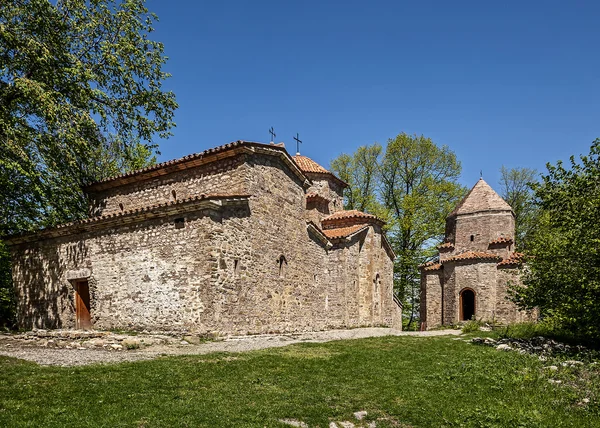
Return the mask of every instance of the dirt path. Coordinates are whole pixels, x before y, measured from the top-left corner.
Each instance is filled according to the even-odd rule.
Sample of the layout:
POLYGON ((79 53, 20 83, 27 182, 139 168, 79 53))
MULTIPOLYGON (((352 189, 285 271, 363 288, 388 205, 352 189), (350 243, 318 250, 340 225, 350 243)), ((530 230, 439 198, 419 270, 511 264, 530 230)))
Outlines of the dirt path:
POLYGON ((101 363, 113 363, 151 359, 167 355, 176 355, 205 354, 215 352, 240 352, 285 346, 296 343, 307 342, 317 343, 340 340, 387 336, 415 336, 422 337, 460 334, 460 330, 448 330, 421 332, 404 332, 387 328, 360 328, 348 330, 339 330, 275 335, 231 336, 221 340, 195 344, 178 337, 155 335, 122 335, 106 332, 40 331, 16 335, 0 334, 0 355, 8 356, 35 362, 42 365, 74 366, 101 363))

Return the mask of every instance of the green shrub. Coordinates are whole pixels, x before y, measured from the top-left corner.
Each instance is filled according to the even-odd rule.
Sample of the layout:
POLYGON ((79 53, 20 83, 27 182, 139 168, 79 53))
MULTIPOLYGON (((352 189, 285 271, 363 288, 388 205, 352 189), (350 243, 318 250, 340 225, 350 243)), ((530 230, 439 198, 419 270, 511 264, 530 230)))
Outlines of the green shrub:
POLYGON ((536 323, 532 322, 507 325, 496 330, 499 337, 502 338, 528 339, 539 336, 554 339, 561 342, 572 344, 582 344, 589 347, 598 348, 598 343, 590 340, 584 336, 580 336, 574 333, 568 328, 562 325, 557 319, 548 318, 536 323))
POLYGON ((463 325, 462 329, 462 333, 470 333, 478 331, 482 325, 483 324, 479 321, 475 320, 470 320, 463 325))

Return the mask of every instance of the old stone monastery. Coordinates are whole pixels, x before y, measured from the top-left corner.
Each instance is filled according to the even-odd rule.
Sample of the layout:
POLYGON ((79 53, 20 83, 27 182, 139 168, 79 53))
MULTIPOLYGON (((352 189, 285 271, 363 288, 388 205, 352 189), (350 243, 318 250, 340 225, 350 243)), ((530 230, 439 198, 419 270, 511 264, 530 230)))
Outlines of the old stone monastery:
POLYGON ((291 157, 282 145, 239 141, 92 184, 86 190, 93 204, 89 218, 32 234, 9 237, 13 263, 13 277, 18 296, 18 319, 21 328, 55 328, 146 329, 152 331, 182 331, 198 333, 238 334, 313 330, 361 326, 401 326, 400 306, 395 303, 392 292, 393 252, 382 231, 383 222, 371 214, 343 210, 342 191, 346 184, 309 158, 298 155, 291 157))

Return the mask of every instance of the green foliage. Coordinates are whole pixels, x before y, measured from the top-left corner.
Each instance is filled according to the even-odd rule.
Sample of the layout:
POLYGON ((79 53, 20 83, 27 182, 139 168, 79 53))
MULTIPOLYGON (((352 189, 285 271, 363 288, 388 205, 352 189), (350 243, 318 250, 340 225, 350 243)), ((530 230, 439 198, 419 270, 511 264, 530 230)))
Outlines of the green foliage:
POLYGON ((496 330, 497 334, 501 338, 529 339, 540 336, 555 339, 564 342, 575 343, 579 343, 577 338, 573 336, 573 334, 566 330, 558 323, 552 319, 546 319, 539 322, 531 322, 510 324, 502 327, 496 330))
POLYGON ((464 334, 470 333, 477 332, 483 324, 482 322, 475 320, 470 320, 465 323, 462 328, 462 333, 466 333, 464 334))
POLYGON ((543 317, 550 318, 575 334, 586 338, 600 338, 600 243, 600 138, 593 143, 589 156, 582 156, 579 163, 571 156, 569 168, 565 168, 561 161, 554 165, 547 164, 548 174, 542 177, 543 181, 533 187, 541 210, 528 247, 528 256, 524 279, 524 286, 513 288, 513 297, 520 306, 526 308, 539 307, 543 317))
POLYGON ((340 178, 350 185, 345 190, 345 209, 374 213, 382 211, 377 199, 377 188, 380 177, 379 164, 382 151, 382 146, 376 143, 372 145, 360 146, 353 155, 342 154, 331 162, 331 169, 340 178))
POLYGON ((333 421, 356 421, 352 413, 363 410, 368 412, 364 426, 373 421, 379 427, 597 427, 600 411, 600 373, 596 367, 589 365, 550 372, 543 367, 549 363, 515 352, 498 352, 494 348, 475 346, 453 338, 383 337, 317 344, 305 343, 274 349, 234 354, 227 353, 163 358, 133 363, 76 367, 47 367, 0 357, 0 426, 77 427, 81 426, 158 427, 184 426, 203 427, 285 427, 279 419, 295 419, 314 427, 327 427, 333 421), (563 385, 551 384, 548 379, 562 379, 563 385), (591 401, 586 405, 577 405, 585 398, 591 401))
MULTIPOLYGON (((53 3, 46 0, 9 0, 0 6, 0 236, 50 226, 85 216, 88 204, 81 187, 90 182, 154 163, 156 146, 151 142, 155 136, 168 137, 174 124, 171 119, 177 105, 173 94, 162 90, 162 81, 169 75, 161 70, 166 60, 162 44, 149 39, 156 16, 148 12, 142 0, 59 0, 53 3)), ((10 287, 5 280, 0 285, 1 293, 6 294, 10 287)))
POLYGON ((460 163, 453 152, 446 146, 439 147, 430 138, 402 133, 388 141, 385 150, 378 144, 360 147, 353 155, 343 154, 331 162, 331 169, 350 185, 345 194, 345 208, 366 211, 377 215, 387 222, 386 228, 390 242, 397 255, 394 265, 395 290, 404 304, 405 313, 410 313, 409 328, 418 309, 419 291, 419 266, 436 255, 435 246, 443 238, 445 219, 466 191, 457 181, 461 170, 460 163))
POLYGON ((2 241, 0 239, 0 328, 12 328, 15 326, 14 303, 15 305, 11 274, 10 263, 10 257, 7 249, 2 241))
POLYGON ((155 135, 168 136, 176 103, 172 93, 162 91, 161 82, 169 75, 160 70, 165 61, 162 44, 148 39, 155 17, 146 10, 143 0, 105 1, 62 0, 54 4, 46 0, 9 1, 0 10, 0 142, 0 192, 4 233, 51 225, 84 215, 87 204, 80 189, 85 183, 147 164, 156 146, 150 143, 155 135))
POLYGON ((507 203, 511 206, 515 214, 515 239, 517 247, 521 250, 527 249, 528 238, 535 224, 538 213, 538 209, 535 203, 532 187, 537 183, 537 173, 534 169, 526 168, 513 168, 509 169, 502 165, 500 172, 501 172, 501 179, 500 183, 502 196, 507 203))

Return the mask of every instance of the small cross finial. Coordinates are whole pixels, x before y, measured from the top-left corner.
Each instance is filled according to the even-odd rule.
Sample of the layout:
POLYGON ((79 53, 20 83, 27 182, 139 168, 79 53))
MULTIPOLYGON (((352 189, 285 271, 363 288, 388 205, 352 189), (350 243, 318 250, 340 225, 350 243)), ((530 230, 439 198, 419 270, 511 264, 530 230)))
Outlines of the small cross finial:
POLYGON ((292 138, 296 141, 297 147, 297 155, 301 154, 300 153, 299 146, 302 142, 303 141, 299 139, 299 135, 298 132, 294 138, 292 138))
POLYGON ((272 126, 269 130, 269 132, 271 136, 271 142, 274 142, 275 140, 276 135, 273 127, 272 126))
POLYGON ((482 170, 480 170, 480 178, 482 178, 482 170))

